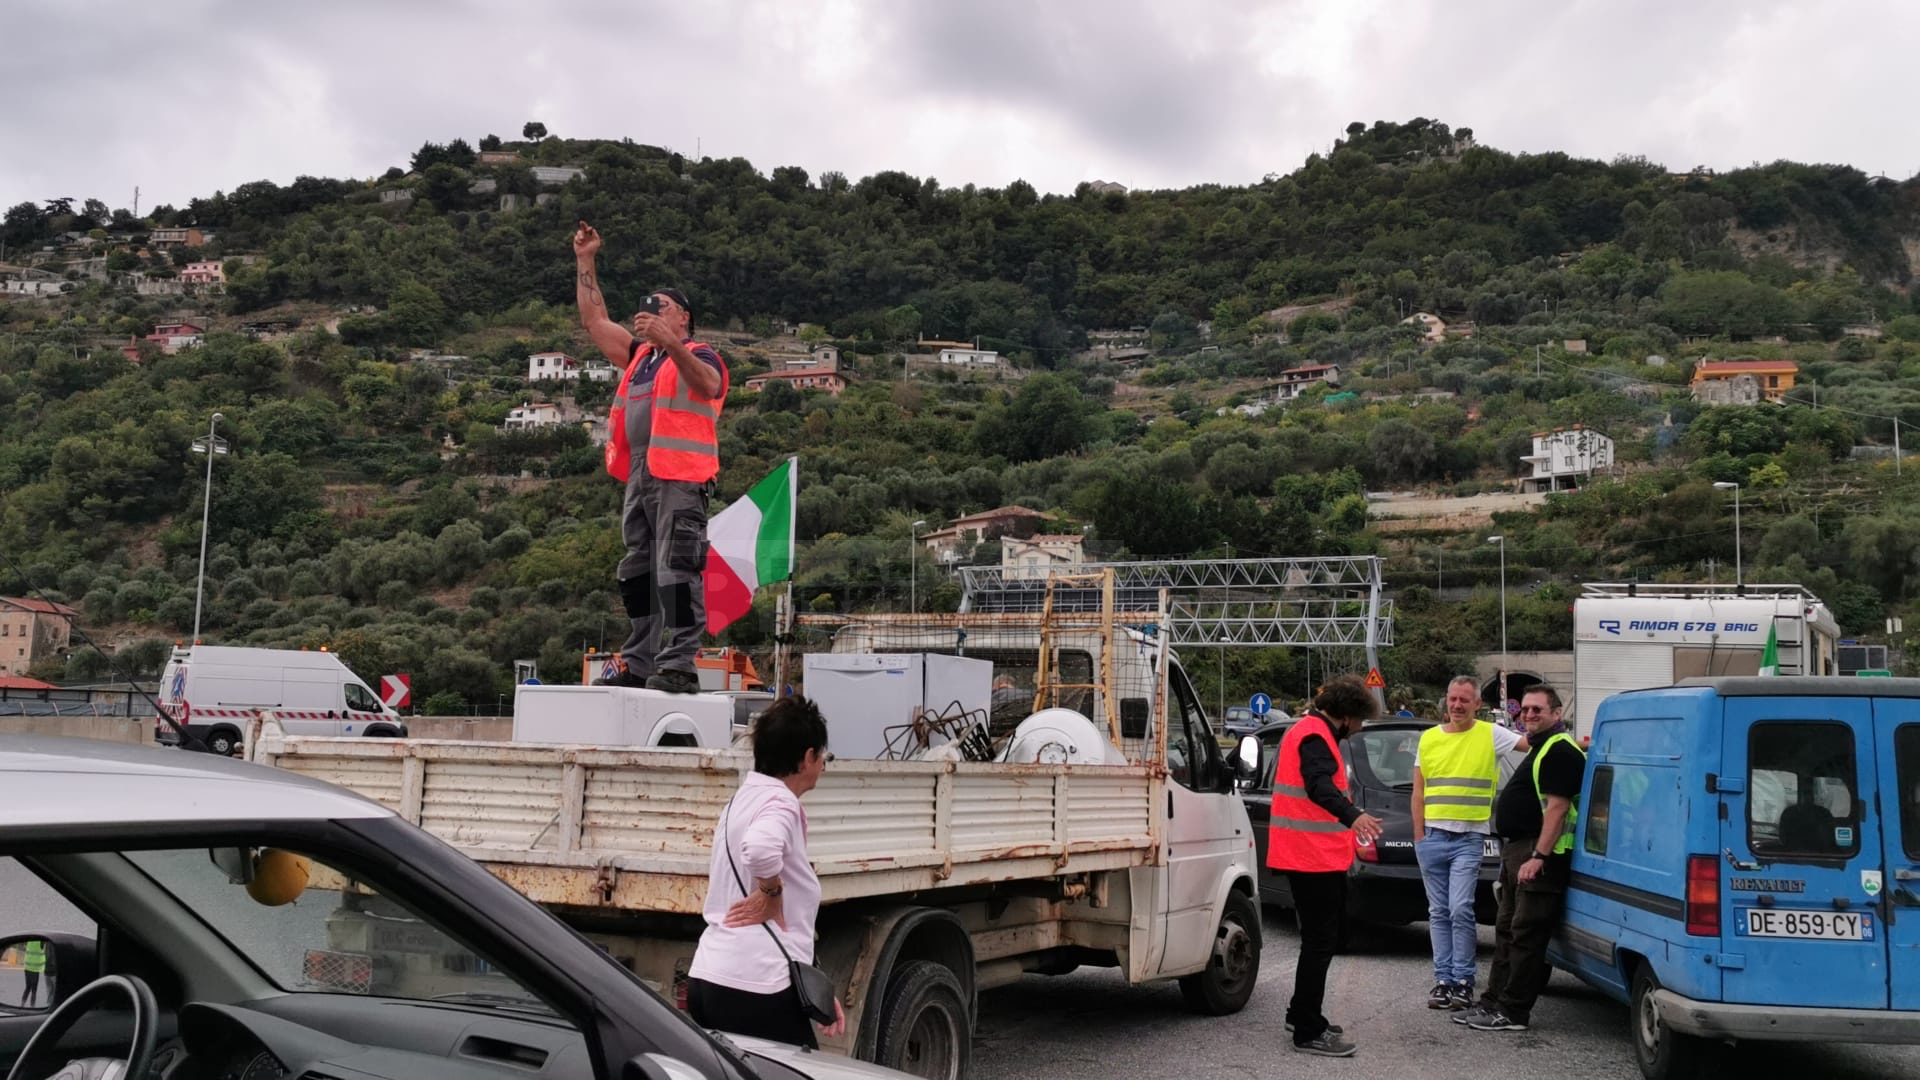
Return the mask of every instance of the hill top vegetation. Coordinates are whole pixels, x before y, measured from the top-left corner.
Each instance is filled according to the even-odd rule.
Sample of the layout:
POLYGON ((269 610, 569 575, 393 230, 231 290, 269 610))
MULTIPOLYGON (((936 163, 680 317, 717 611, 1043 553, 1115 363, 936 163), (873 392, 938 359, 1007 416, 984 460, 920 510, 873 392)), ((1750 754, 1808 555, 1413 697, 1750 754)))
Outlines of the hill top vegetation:
MULTIPOLYGON (((0 219, 0 242, 70 280, 69 292, 0 305, 0 543, 32 581, 75 604, 145 672, 191 624, 204 464, 186 448, 218 410, 236 452, 215 466, 203 638, 337 649, 364 677, 405 670, 436 707, 491 706, 517 659, 537 658, 550 678, 620 632, 612 590, 618 495, 584 429, 502 433, 508 409, 561 395, 588 417, 604 412, 610 386, 527 387, 530 351, 590 352, 572 310, 571 224, 586 218, 607 237, 602 276, 616 310, 658 284, 679 284, 735 374, 723 425, 722 498, 736 497, 788 454, 803 459, 797 600, 814 611, 904 608, 911 523, 1015 503, 1055 512, 1102 556, 1382 553, 1402 615, 1386 670, 1394 687, 1429 693, 1499 637, 1495 566, 1484 532, 1381 531, 1365 493, 1391 487, 1462 495, 1510 488, 1534 432, 1583 423, 1617 440, 1614 475, 1492 524, 1508 537, 1510 646, 1568 648, 1570 601, 1582 580, 1729 577, 1733 521, 1715 480, 1741 483, 1746 577, 1808 583, 1864 634, 1920 592, 1920 542, 1907 481, 1885 455, 1898 425, 1920 422, 1920 314, 1911 295, 1917 187, 1837 166, 1780 163, 1732 172, 1675 174, 1646 161, 1507 154, 1433 120, 1351 126, 1333 151, 1257 184, 1124 193, 957 187, 892 171, 864 178, 677 155, 630 142, 482 138, 481 150, 518 150, 517 161, 487 166, 464 140, 428 145, 382 178, 256 182, 137 218, 88 198, 17 204, 0 219), (1783 405, 1701 407, 1686 392, 1693 362, 1711 356, 1795 359, 1802 384, 1783 405), (741 387, 779 352, 821 339, 842 345, 854 384, 845 395, 741 387), (984 380, 904 369, 921 339, 974 340, 1009 357, 1012 371, 984 380), (1343 383, 1246 417, 1233 407, 1267 400, 1279 371, 1307 363, 1340 364, 1343 383), (200 345, 129 362, 120 346, 180 313, 208 325, 200 345), (142 295, 199 259, 225 265, 221 296, 142 295), (1131 328, 1149 355, 1120 365, 1089 346, 1131 328), (153 250, 152 229, 185 226, 213 235, 200 249, 153 250), (1405 318, 1420 311, 1467 331, 1430 342, 1405 318), (578 166, 581 178, 544 187, 533 166, 578 166)), ((1306 656, 1278 649, 1228 657, 1230 692, 1304 693, 1306 656)), ((922 604, 958 602, 945 570, 918 560, 922 604)), ((765 648, 771 604, 728 632, 735 644, 765 648)), ((100 663, 78 653, 49 676, 94 678, 100 663)), ((0 570, 0 593, 23 592, 22 574, 0 570)))

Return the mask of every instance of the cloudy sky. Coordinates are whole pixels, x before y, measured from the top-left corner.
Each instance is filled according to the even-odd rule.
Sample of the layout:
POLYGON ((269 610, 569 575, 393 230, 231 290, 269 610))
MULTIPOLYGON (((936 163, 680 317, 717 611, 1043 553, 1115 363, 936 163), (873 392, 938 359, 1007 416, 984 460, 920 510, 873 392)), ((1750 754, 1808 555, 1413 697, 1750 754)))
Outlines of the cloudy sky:
POLYGON ((1110 179, 1139 189, 1247 181, 1294 168, 1356 120, 1438 118, 1504 150, 1643 155, 1677 169, 1783 159, 1845 163, 1904 179, 1920 169, 1908 51, 1920 35, 1920 4, 1907 0, 1034 0, 102 0, 0 0, 0 206, 67 195, 127 207, 138 184, 144 209, 262 178, 284 183, 301 174, 369 177, 405 160, 423 141, 517 135, 529 119, 564 137, 625 137, 682 151, 861 176, 886 169, 993 187, 1021 177, 1045 191, 1069 191, 1082 179, 1110 179))

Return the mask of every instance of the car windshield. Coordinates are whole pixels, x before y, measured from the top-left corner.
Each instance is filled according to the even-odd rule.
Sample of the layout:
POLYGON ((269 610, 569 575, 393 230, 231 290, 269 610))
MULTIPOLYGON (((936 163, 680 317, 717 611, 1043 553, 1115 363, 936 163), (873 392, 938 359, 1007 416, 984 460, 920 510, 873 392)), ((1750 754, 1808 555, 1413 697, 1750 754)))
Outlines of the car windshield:
POLYGON ((1421 730, 1363 730, 1350 738, 1349 745, 1356 747, 1374 786, 1401 789, 1412 789, 1416 753, 1421 730))
POLYGON ((245 860, 253 864, 251 885, 238 882, 232 874, 243 873, 241 849, 226 850, 219 865, 207 848, 126 852, 126 858, 189 909, 283 990, 446 1001, 553 1016, 553 1011, 509 975, 370 884, 352 879, 318 860, 254 848, 245 860))

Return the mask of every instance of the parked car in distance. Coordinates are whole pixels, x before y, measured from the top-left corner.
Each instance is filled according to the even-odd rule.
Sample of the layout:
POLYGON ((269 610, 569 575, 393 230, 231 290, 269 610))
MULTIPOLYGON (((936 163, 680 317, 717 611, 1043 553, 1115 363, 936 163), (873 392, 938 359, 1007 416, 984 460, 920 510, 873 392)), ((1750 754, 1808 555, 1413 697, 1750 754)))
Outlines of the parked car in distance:
MULTIPOLYGON (((1349 875, 1349 913, 1356 920, 1398 926, 1428 918, 1428 903, 1413 844, 1411 805, 1415 753, 1420 735, 1435 722, 1416 719, 1392 718, 1371 723, 1342 742, 1341 753, 1346 762, 1352 802, 1383 822, 1383 832, 1376 844, 1360 847, 1349 875)), ((1267 724, 1249 738, 1257 740, 1259 752, 1254 781, 1241 792, 1254 827, 1260 898, 1264 905, 1291 909, 1293 898, 1285 876, 1266 867, 1273 780, 1280 742, 1292 719, 1267 724)), ((1492 888, 1500 870, 1496 844, 1489 840, 1481 869, 1475 912, 1479 922, 1490 925, 1497 910, 1492 888)))
POLYGON ((1257 732, 1267 723, 1263 718, 1258 716, 1248 706, 1233 706, 1225 708, 1222 725, 1226 735, 1235 739, 1257 732))

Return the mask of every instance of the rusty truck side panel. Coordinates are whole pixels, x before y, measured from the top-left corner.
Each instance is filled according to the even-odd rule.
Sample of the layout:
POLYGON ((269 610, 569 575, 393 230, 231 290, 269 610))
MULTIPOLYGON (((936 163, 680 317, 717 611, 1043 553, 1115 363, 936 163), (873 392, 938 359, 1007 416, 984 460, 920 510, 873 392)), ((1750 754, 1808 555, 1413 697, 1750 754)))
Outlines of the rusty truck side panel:
MULTIPOLYGON (((692 915, 700 912, 718 816, 752 762, 738 750, 652 750, 582 746, 289 736, 267 723, 249 750, 254 760, 344 786, 376 800, 449 843, 537 902, 576 908, 692 915)), ((1160 820, 1153 810, 1166 782, 1155 767, 842 760, 804 800, 810 820, 810 849, 827 903, 934 889, 1057 877, 1160 864, 1160 820)))

